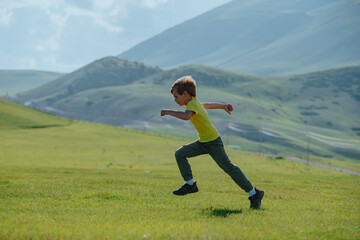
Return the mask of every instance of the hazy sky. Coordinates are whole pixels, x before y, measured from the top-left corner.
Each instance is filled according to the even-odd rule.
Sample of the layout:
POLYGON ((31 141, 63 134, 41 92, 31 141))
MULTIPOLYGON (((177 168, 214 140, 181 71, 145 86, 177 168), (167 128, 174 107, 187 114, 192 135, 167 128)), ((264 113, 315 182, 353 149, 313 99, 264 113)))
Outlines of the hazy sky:
POLYGON ((101 57, 118 55, 138 43, 179 23, 226 3, 231 0, 0 0, 0 69, 30 69, 63 72, 71 72, 101 57))

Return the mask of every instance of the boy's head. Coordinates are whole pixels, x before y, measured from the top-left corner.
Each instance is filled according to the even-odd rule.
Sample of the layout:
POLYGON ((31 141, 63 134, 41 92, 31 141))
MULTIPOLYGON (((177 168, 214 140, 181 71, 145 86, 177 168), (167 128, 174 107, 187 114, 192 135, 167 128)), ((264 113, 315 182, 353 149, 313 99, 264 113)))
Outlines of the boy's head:
POLYGON ((174 92, 178 93, 179 95, 183 95, 185 91, 191 96, 194 97, 196 97, 196 82, 192 77, 192 76, 187 75, 189 76, 185 76, 178 79, 174 82, 171 88, 171 93, 174 94, 174 92))

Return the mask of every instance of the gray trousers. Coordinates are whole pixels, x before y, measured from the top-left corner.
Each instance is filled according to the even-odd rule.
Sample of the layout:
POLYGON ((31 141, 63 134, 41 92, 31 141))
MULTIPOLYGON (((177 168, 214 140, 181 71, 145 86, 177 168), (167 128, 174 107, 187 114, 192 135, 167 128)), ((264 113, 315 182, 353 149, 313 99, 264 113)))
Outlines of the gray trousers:
POLYGON ((191 143, 183 146, 176 150, 175 155, 178 166, 182 176, 185 181, 193 179, 192 170, 187 158, 189 158, 205 154, 209 154, 222 169, 233 179, 235 183, 239 185, 244 191, 249 192, 253 188, 250 182, 243 173, 239 167, 231 162, 226 153, 224 149, 223 143, 220 137, 213 141, 204 143, 197 141, 191 143))

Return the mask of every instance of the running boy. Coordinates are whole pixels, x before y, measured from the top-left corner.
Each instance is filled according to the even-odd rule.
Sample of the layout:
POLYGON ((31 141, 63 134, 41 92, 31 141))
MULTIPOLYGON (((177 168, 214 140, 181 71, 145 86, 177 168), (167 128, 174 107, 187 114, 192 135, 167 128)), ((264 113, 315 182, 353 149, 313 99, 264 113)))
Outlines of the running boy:
POLYGON ((190 120, 198 132, 199 136, 199 139, 187 145, 180 147, 175 153, 176 160, 181 174, 186 183, 183 186, 172 192, 176 195, 185 195, 190 193, 194 193, 200 191, 193 179, 191 167, 187 158, 198 156, 204 154, 209 154, 222 169, 245 191, 249 194, 250 208, 257 209, 260 207, 264 192, 253 187, 252 185, 237 165, 233 164, 229 159, 224 149, 223 143, 215 127, 213 126, 208 117, 205 109, 224 109, 230 116, 233 109, 232 104, 208 103, 201 104, 196 96, 196 81, 190 76, 185 76, 178 79, 172 84, 171 93, 173 94, 175 102, 181 106, 186 106, 186 111, 162 110, 161 112, 161 116, 169 115, 184 120, 190 120))

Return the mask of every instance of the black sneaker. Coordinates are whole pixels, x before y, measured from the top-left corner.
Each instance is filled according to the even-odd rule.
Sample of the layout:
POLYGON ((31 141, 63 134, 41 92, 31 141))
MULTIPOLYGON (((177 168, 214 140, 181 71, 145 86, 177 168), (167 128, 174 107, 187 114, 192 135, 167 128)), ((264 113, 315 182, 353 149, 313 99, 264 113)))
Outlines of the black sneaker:
POLYGON ((180 188, 176 190, 173 191, 173 194, 180 196, 182 195, 186 195, 186 194, 198 192, 199 190, 196 184, 196 183, 195 181, 193 185, 190 185, 186 183, 180 188))
POLYGON ((248 198, 249 199, 251 203, 250 208, 253 209, 259 209, 261 205, 261 201, 264 195, 264 191, 259 190, 255 188, 256 194, 248 198))

